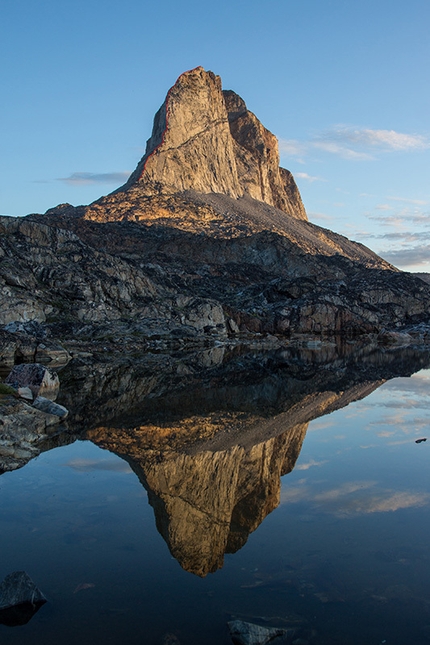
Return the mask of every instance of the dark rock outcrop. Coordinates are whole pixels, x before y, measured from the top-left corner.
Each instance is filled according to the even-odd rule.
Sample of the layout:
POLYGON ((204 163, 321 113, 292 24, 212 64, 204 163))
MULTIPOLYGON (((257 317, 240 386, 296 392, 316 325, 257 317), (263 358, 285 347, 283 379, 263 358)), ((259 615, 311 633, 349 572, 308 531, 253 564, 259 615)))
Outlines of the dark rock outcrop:
POLYGON ((6 383, 17 390, 20 388, 30 388, 34 398, 39 396, 54 400, 57 396, 59 388, 59 378, 57 372, 37 363, 25 364, 15 365, 5 380, 6 383))

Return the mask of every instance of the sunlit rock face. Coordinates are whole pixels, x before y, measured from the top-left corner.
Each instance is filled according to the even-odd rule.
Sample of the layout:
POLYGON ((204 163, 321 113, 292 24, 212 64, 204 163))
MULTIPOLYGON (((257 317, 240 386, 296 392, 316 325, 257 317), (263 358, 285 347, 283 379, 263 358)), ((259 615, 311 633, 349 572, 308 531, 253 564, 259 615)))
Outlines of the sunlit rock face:
POLYGON ((249 535, 280 502, 280 476, 292 470, 299 453, 306 431, 307 423, 292 429, 284 434, 247 449, 237 445, 226 451, 212 452, 206 451, 193 455, 177 455, 160 462, 150 460, 149 464, 129 462, 148 491, 149 500, 154 509, 157 527, 168 544, 172 554, 184 569, 202 577, 222 567, 225 553, 233 553, 245 544, 249 535))
POLYGON ((145 155, 128 181, 127 187, 138 182, 152 193, 160 192, 159 187, 163 186, 163 191, 178 192, 191 189, 201 193, 216 193, 238 198, 246 194, 255 199, 276 207, 293 217, 307 219, 300 195, 291 174, 279 167, 278 143, 276 137, 261 124, 255 115, 248 111, 243 100, 234 92, 222 90, 220 77, 198 67, 181 75, 168 93, 165 101, 155 116, 152 136, 148 141, 145 155))
MULTIPOLYGON (((166 541, 172 554, 184 569, 199 576, 204 576, 222 567, 225 553, 233 553, 245 544, 250 533, 254 531, 271 511, 278 506, 280 499, 281 476, 292 470, 300 451, 306 432, 307 424, 300 424, 275 437, 247 448, 237 444, 228 449, 215 452, 204 450, 192 455, 169 450, 161 452, 156 449, 140 450, 130 437, 112 428, 92 430, 88 434, 89 439, 126 459, 148 492, 149 503, 153 506, 158 530, 166 541)), ((168 429, 159 429, 164 436, 168 429)), ((209 420, 200 419, 202 425, 209 420)))

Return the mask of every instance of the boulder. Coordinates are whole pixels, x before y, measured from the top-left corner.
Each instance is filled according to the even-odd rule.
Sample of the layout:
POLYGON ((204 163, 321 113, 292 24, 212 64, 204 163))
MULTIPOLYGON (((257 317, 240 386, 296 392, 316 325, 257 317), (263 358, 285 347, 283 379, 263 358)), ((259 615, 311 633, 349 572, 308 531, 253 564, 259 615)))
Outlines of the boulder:
POLYGON ((42 412, 52 415, 58 416, 61 420, 65 420, 69 414, 67 409, 63 406, 56 403, 47 398, 39 396, 33 401, 33 407, 42 412))
POLYGON ((15 365, 12 369, 5 381, 7 384, 16 389, 27 387, 32 391, 34 398, 40 395, 53 400, 57 397, 59 386, 59 377, 55 371, 38 363, 15 365))
POLYGON ((6 576, 0 585, 0 623, 9 626, 14 626, 26 624, 42 605, 47 602, 47 599, 25 571, 16 571, 6 576))
POLYGON ((269 642, 273 645, 281 645, 291 643, 293 638, 296 633, 296 629, 291 629, 276 627, 263 627, 259 625, 239 620, 229 621, 228 626, 232 640, 235 645, 264 645, 269 642))

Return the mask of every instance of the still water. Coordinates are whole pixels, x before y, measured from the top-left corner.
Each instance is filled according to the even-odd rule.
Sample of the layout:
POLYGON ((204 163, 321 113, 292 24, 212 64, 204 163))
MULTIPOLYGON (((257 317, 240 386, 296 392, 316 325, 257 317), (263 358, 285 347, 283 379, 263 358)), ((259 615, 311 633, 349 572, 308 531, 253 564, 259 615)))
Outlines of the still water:
MULTIPOLYGON (((226 621, 237 618, 265 625, 296 626, 298 639, 313 645, 422 645, 430 643, 430 442, 415 443, 429 434, 430 369, 421 369, 410 377, 398 377, 385 381, 378 372, 373 382, 366 374, 343 390, 333 384, 333 361, 323 361, 305 380, 301 371, 282 373, 275 384, 266 364, 267 377, 235 387, 213 379, 188 390, 187 400, 170 395, 163 412, 162 397, 145 400, 146 415, 129 409, 127 425, 110 413, 95 424, 90 412, 79 422, 93 427, 71 444, 45 451, 21 468, 0 476, 0 578, 15 570, 26 570, 49 600, 25 626, 0 626, 0 644, 83 645, 89 643, 191 645, 231 644, 226 621), (180 436, 193 434, 193 447, 183 447, 180 436), (329 386, 321 385, 322 371, 331 373, 329 386), (284 392, 292 394, 287 406, 284 392), (308 386, 318 380, 318 389, 308 386)), ((372 370, 383 369, 373 356, 372 370)), ((347 380, 336 361, 338 378, 347 380)))

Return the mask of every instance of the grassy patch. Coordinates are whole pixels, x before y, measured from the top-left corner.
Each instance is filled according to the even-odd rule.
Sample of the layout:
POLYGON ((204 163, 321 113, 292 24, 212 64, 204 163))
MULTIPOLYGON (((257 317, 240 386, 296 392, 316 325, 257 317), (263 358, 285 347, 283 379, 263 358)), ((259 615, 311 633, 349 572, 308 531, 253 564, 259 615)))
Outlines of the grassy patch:
POLYGON ((8 395, 15 395, 15 397, 17 393, 15 389, 11 387, 6 384, 2 383, 0 383, 0 396, 3 395, 3 396, 8 395))

